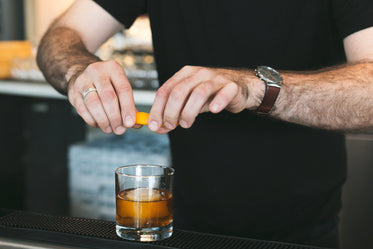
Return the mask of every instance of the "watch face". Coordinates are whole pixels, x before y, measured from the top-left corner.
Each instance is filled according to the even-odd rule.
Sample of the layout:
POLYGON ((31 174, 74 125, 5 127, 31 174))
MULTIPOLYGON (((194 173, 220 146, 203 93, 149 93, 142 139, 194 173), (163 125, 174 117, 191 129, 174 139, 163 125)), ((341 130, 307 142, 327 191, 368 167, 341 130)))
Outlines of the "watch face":
POLYGON ((265 81, 269 84, 272 84, 276 86, 281 86, 281 84, 283 80, 280 74, 275 70, 270 67, 264 66, 258 66, 257 69, 257 73, 260 78, 265 81))

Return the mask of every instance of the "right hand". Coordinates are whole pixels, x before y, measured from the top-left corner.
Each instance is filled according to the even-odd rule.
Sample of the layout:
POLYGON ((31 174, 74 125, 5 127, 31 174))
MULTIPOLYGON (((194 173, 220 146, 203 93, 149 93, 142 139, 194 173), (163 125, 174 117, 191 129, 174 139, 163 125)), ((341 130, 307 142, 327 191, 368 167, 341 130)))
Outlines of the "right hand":
POLYGON ((67 93, 69 101, 76 109, 78 113, 84 120, 87 124, 93 127, 99 127, 103 132, 108 133, 113 132, 118 135, 123 134, 127 128, 134 127, 136 118, 136 109, 133 96, 132 88, 127 78, 123 68, 116 62, 112 60, 110 61, 101 61, 90 64, 84 71, 76 73, 70 81, 67 93), (93 91, 87 94, 83 101, 82 93, 89 88, 94 88, 98 91, 93 91))

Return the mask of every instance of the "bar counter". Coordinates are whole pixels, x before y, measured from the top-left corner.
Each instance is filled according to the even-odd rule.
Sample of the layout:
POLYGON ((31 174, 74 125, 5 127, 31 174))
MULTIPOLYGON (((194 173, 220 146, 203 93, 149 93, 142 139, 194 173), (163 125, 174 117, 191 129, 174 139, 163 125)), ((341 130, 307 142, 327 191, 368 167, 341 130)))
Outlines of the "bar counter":
POLYGON ((176 228, 171 238, 156 242, 132 242, 121 239, 115 234, 115 222, 90 219, 48 215, 14 210, 0 209, 0 248, 24 249, 28 248, 41 249, 47 248, 66 249, 87 248, 96 249, 133 249, 144 248, 155 249, 168 248, 203 249, 238 249, 242 248, 255 249, 322 249, 317 247, 269 241, 264 241, 228 236, 201 233, 190 231, 180 230, 176 228))

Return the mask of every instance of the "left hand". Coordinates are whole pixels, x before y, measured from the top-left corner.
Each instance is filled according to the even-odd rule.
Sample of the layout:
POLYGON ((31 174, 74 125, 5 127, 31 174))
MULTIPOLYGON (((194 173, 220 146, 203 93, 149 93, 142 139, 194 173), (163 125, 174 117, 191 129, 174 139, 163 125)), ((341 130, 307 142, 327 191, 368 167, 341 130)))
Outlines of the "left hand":
POLYGON ((218 113, 225 109, 233 113, 238 113, 245 109, 254 109, 259 105, 264 94, 264 84, 255 75, 254 70, 239 70, 190 66, 185 66, 161 86, 157 92, 150 112, 149 123, 149 129, 160 134, 164 134, 176 128, 179 122, 181 127, 188 128, 192 126, 198 114, 210 111, 213 113, 218 113))

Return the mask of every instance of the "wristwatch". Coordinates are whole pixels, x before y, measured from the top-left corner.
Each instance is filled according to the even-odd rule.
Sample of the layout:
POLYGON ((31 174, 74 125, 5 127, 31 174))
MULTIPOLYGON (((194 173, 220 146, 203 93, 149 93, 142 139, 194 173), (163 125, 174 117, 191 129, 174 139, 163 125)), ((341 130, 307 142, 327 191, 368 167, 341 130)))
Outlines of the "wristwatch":
POLYGON ((256 76, 264 82, 266 87, 263 99, 261 103, 257 109, 256 112, 262 114, 268 114, 273 107, 278 96, 280 91, 283 80, 282 76, 277 71, 270 67, 266 66, 259 66, 255 69, 256 75, 256 76))

